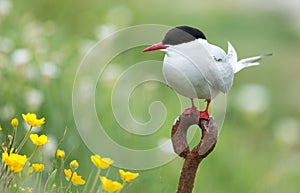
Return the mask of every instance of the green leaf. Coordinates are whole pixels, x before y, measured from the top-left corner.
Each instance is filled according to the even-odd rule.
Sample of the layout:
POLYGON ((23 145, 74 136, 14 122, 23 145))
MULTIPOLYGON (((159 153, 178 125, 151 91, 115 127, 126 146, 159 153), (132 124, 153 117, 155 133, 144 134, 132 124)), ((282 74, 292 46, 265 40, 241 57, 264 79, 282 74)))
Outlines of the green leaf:
POLYGON ((57 170, 56 168, 49 176, 45 184, 44 188, 44 192, 46 193, 50 193, 53 188, 53 186, 55 182, 57 170))
POLYGON ((56 155, 57 150, 60 149, 60 148, 62 145, 64 141, 66 135, 67 129, 67 127, 64 132, 63 136, 59 142, 59 143, 54 154, 54 158, 52 164, 52 173, 54 171, 56 167, 57 159, 58 159, 56 155))

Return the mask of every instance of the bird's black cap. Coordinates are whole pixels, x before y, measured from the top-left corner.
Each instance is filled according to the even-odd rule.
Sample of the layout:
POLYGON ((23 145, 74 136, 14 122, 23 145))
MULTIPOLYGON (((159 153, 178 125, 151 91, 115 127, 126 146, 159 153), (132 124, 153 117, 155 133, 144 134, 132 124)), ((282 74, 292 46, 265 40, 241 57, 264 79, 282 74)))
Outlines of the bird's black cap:
POLYGON ((195 28, 187 26, 179 26, 174 28, 173 28, 167 32, 162 42, 165 45, 177 45, 182 43, 186 43, 200 38, 202 39, 206 39, 205 35, 199 30, 195 28))

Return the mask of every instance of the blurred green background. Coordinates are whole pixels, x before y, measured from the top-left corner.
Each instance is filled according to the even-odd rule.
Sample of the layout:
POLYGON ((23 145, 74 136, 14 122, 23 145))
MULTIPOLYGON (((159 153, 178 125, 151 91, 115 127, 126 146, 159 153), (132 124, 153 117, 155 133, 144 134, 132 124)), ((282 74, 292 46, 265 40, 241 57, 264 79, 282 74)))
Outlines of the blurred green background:
MULTIPOLYGON (((33 112, 46 117, 46 124, 40 133, 46 133, 52 142, 45 153, 45 162, 50 162, 55 143, 62 137, 65 128, 69 128, 63 147, 70 155, 70 159, 77 159, 80 164, 79 172, 85 179, 94 168, 89 157, 92 153, 81 140, 76 128, 72 111, 72 91, 76 70, 88 49, 107 35, 119 29, 141 24, 188 25, 202 29, 210 42, 218 45, 227 51, 227 41, 231 41, 237 50, 240 58, 273 52, 273 56, 262 61, 263 65, 245 70, 236 75, 233 87, 227 96, 227 112, 215 151, 200 165, 195 183, 194 192, 225 193, 234 192, 257 193, 276 192, 298 193, 300 188, 299 182, 300 176, 300 111, 300 16, 299 12, 300 2, 290 0, 281 2, 273 0, 260 1, 243 0, 181 1, 177 0, 151 1, 117 0, 113 1, 89 0, 84 1, 36 0, 0 0, 0 124, 4 128, 0 134, 2 138, 8 131, 10 119, 14 117, 21 119, 21 113, 33 112)), ((115 59, 116 67, 112 67, 104 83, 105 89, 99 82, 99 87, 106 92, 96 93, 100 100, 96 101, 102 123, 111 128, 108 132, 115 140, 128 147, 139 149, 153 147, 162 139, 169 138, 171 127, 175 118, 180 112, 178 100, 170 88, 158 83, 146 83, 134 91, 129 105, 136 120, 145 121, 149 120, 148 105, 155 100, 163 101, 168 111, 166 120, 156 136, 137 136, 124 132, 115 120, 111 110, 110 97, 114 82, 123 70, 138 61, 154 59, 163 60, 163 53, 140 54, 142 47, 132 49, 115 59)), ((161 167, 140 172, 140 177, 130 187, 127 192, 160 193, 175 192, 183 162, 179 157, 161 167)), ((109 177, 117 179, 117 168, 112 168, 109 177)), ((26 151, 30 152, 32 147, 28 143, 26 151)))

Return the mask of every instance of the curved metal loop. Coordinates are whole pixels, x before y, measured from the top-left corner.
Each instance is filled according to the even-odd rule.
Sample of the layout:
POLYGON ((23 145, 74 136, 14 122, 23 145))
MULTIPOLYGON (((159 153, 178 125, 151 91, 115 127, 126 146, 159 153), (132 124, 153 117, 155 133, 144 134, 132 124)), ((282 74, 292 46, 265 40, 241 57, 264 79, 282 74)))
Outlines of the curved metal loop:
POLYGON ((199 118, 200 111, 194 110, 189 114, 181 114, 177 119, 174 124, 172 128, 172 132, 171 137, 173 146, 175 153, 184 158, 188 155, 187 154, 192 152, 196 153, 203 158, 207 156, 213 149, 215 145, 217 140, 218 130, 217 126, 213 118, 211 117, 207 120, 199 118), (187 140, 187 131, 191 125, 197 125, 201 128, 202 132, 202 136, 200 141, 197 146, 194 147, 191 152, 187 140))
POLYGON ((213 118, 211 116, 208 120, 199 118, 200 113, 201 112, 195 109, 188 114, 182 114, 176 119, 175 123, 172 128, 172 132, 171 136, 173 148, 176 154, 185 159, 182 169, 177 191, 177 193, 191 193, 194 186, 194 182, 198 167, 201 162, 205 157, 211 153, 214 148, 217 141, 218 132, 218 128, 213 118), (201 128, 202 132, 202 136, 200 142, 191 151, 187 141, 187 131, 190 126, 196 124, 201 128))

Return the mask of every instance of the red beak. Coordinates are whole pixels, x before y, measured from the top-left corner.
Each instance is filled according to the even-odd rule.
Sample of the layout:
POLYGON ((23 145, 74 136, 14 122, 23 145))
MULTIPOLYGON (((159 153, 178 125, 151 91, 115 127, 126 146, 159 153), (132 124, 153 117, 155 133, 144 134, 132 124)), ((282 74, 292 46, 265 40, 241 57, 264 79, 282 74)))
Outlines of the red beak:
POLYGON ((161 42, 156 44, 155 44, 144 49, 143 52, 154 51, 155 50, 166 49, 168 46, 163 45, 161 42))

